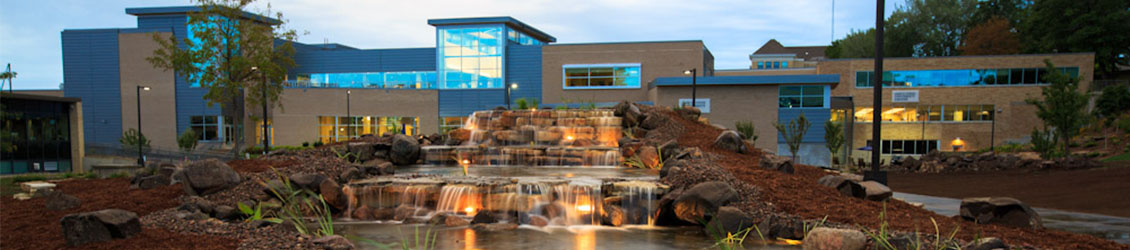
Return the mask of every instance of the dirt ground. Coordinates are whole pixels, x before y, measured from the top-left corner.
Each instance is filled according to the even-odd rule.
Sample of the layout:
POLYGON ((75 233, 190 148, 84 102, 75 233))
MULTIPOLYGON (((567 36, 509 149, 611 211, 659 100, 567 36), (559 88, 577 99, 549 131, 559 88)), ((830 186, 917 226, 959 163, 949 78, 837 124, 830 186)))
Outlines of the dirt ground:
POLYGON ((818 184, 817 179, 828 174, 821 169, 802 165, 795 166, 795 174, 787 174, 775 171, 760 169, 759 164, 760 152, 741 154, 714 147, 713 141, 722 130, 715 127, 680 118, 673 112, 669 112, 670 116, 685 126, 685 132, 678 138, 681 145, 699 147, 703 150, 722 156, 720 164, 739 178, 761 189, 760 196, 781 211, 812 220, 819 220, 826 217, 828 221, 876 229, 885 221, 890 229, 906 232, 936 233, 931 219, 936 220, 942 234, 958 229, 956 237, 967 241, 979 237, 999 237, 1012 247, 1027 246, 1050 249, 1130 249, 1130 245, 1123 245, 1093 236, 1054 230, 1039 230, 990 225, 981 225, 954 218, 942 216, 930 211, 900 201, 878 202, 846 197, 835 190, 818 184))
MULTIPOLYGON (((183 194, 181 185, 166 186, 148 190, 128 189, 129 180, 124 178, 112 179, 71 179, 58 182, 56 190, 79 198, 81 202, 80 207, 62 211, 53 211, 45 209, 45 198, 38 198, 22 201, 15 200, 10 197, 0 197, 0 249, 61 249, 66 247, 59 219, 68 214, 94 211, 112 208, 122 209, 138 213, 139 217, 160 210, 179 205, 177 197, 183 194)), ((175 233, 161 229, 145 227, 141 234, 127 239, 85 245, 78 249, 232 249, 238 248, 239 239, 205 235, 195 235, 175 233)))
POLYGON ((1093 213, 1124 217, 1130 217, 1130 196, 1126 193, 1130 188, 1130 166, 1080 170, 1026 171, 1007 171, 927 174, 923 173, 889 173, 889 187, 898 192, 902 192, 954 198, 993 196, 1004 196, 1016 198, 1032 206, 1079 212, 1093 213))

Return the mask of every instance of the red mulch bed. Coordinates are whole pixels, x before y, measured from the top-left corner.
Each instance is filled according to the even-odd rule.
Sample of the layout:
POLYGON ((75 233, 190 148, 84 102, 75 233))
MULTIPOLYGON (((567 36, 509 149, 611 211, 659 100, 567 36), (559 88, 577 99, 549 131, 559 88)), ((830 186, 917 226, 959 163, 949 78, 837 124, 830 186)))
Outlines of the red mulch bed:
MULTIPOLYGON (((74 179, 57 182, 57 190, 81 199, 81 207, 63 211, 53 211, 45 209, 45 198, 38 198, 22 201, 15 200, 10 197, 0 197, 0 249, 58 249, 67 248, 62 233, 60 222, 61 218, 68 214, 94 211, 113 208, 122 209, 138 213, 139 217, 160 210, 180 205, 177 198, 183 194, 183 188, 179 184, 147 190, 129 189, 129 180, 125 178, 112 179, 74 179)), ((180 234, 156 228, 146 228, 139 235, 126 239, 83 245, 81 249, 233 249, 238 247, 239 239, 202 235, 180 234)))
POLYGON ((228 163, 233 169, 239 173, 255 173, 268 171, 272 168, 278 169, 285 168, 298 164, 299 162, 292 160, 285 160, 269 159, 265 160, 261 159, 253 159, 249 160, 237 160, 229 161, 228 163))
MULTIPOLYGON (((672 111, 665 111, 673 119, 683 124, 685 131, 678 139, 681 145, 696 147, 720 156, 719 164, 733 173, 736 177, 759 187, 761 198, 783 212, 805 218, 818 220, 827 216, 828 221, 877 229, 881 223, 880 215, 884 210, 884 203, 846 197, 833 189, 818 184, 817 180, 827 174, 821 169, 801 165, 795 166, 796 172, 792 175, 759 168, 760 152, 741 154, 714 147, 713 142, 721 130, 715 127, 684 119, 672 111)), ((1129 245, 1123 245, 1093 236, 1053 230, 1039 230, 1015 228, 993 225, 979 225, 956 218, 946 217, 901 201, 893 200, 885 204, 885 216, 890 228, 900 231, 934 234, 934 225, 930 219, 936 220, 944 236, 959 227, 958 238, 969 240, 979 237, 999 237, 1012 246, 1026 245, 1054 249, 1130 249, 1129 245)), ((774 136, 765 139, 775 140, 774 136)))

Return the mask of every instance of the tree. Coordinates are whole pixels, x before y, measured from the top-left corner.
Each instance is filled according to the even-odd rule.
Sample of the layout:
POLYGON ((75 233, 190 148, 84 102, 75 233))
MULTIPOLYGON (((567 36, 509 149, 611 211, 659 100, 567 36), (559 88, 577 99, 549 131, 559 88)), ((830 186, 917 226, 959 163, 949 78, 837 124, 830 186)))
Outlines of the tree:
POLYGON ((282 91, 287 69, 295 65, 291 57, 295 51, 292 45, 297 36, 296 31, 283 28, 285 22, 281 13, 272 13, 269 8, 257 17, 243 10, 255 0, 197 0, 201 11, 190 12, 187 24, 189 36, 180 38, 173 36, 165 38, 154 32, 153 39, 161 45, 148 60, 155 67, 174 71, 190 83, 197 84, 207 90, 203 97, 209 105, 220 104, 224 114, 235 118, 235 146, 232 150, 233 155, 237 155, 245 139, 242 127, 244 118, 244 103, 254 106, 268 100, 273 105, 279 105, 278 96, 282 91), (262 100, 265 93, 266 100, 262 100))
POLYGON ((188 129, 183 132, 177 139, 178 147, 183 151, 187 153, 191 153, 197 145, 199 139, 197 135, 193 129, 188 129))
POLYGON ((843 130, 843 123, 832 121, 830 120, 825 123, 825 136, 826 146, 831 154, 833 159, 833 164, 838 164, 839 162, 837 155, 837 152, 840 152, 845 141, 843 130))
POLYGON ((1032 0, 982 0, 977 2, 976 8, 970 21, 973 24, 978 24, 986 22, 996 17, 1002 17, 1009 21, 1010 26, 1015 27, 1020 24, 1028 14, 1028 7, 1032 5, 1032 0))
POLYGON ((1094 52, 1096 65, 1095 72, 1097 76, 1109 77, 1118 70, 1116 65, 1130 65, 1130 1, 1122 0, 1041 0, 1034 3, 1030 8, 1030 13, 1018 27, 1025 52, 1036 53, 1094 52))
POLYGON ((1048 126, 1055 128, 1056 141, 1062 141, 1063 154, 1071 154, 1068 147, 1073 134, 1081 129, 1088 118, 1084 110, 1088 101, 1088 96, 1078 90, 1079 79, 1071 77, 1059 71, 1050 61, 1045 59, 1046 69, 1047 74, 1043 76, 1045 81, 1051 84, 1042 88, 1042 100, 1030 98, 1027 102, 1037 107, 1036 115, 1048 126))
POLYGON ((791 154, 793 162, 796 162, 797 153, 804 136, 811 125, 811 124, 803 114, 802 114, 787 124, 778 123, 774 123, 774 126, 780 133, 783 136, 791 154))
POLYGON ((136 129, 131 128, 124 132, 122 136, 119 140, 123 147, 128 148, 137 148, 139 144, 143 151, 147 152, 151 149, 150 144, 151 141, 143 134, 136 129))
MULTIPOLYGON (((1095 115, 1101 118, 1114 118, 1125 111, 1130 110, 1130 89, 1125 85, 1114 85, 1103 88, 1101 94, 1096 101, 1095 106, 1095 115)), ((1109 122, 1112 119, 1108 119, 1109 122)))
POLYGON ((898 9, 907 13, 908 17, 906 28, 917 32, 919 40, 916 44, 915 56, 958 56, 958 49, 961 45, 965 34, 971 25, 971 20, 976 9, 977 0, 908 0, 904 6, 898 9))
POLYGON ((1008 20, 1002 17, 993 17, 985 22, 977 25, 970 29, 966 35, 964 44, 960 48, 962 55, 990 55, 1017 54, 1020 50, 1020 43, 1018 34, 1013 30, 1008 20))
MULTIPOLYGON (((0 72, 0 82, 8 81, 6 82, 8 82, 10 89, 12 84, 11 79, 15 79, 18 74, 17 72, 12 71, 8 71, 0 72)), ((3 85, 4 84, 0 84, 0 89, 2 89, 3 85)))

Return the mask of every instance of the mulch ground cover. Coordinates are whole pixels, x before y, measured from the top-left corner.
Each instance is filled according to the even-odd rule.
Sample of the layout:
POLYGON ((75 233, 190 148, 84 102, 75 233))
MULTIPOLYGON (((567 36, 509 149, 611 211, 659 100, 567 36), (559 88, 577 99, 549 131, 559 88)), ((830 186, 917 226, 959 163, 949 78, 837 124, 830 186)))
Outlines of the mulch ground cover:
POLYGON ((718 163, 731 172, 738 178, 760 188, 759 198, 770 203, 783 212, 812 220, 819 220, 827 216, 828 221, 877 229, 883 221, 880 214, 884 216, 889 228, 904 232, 918 232, 931 235, 935 233, 931 218, 937 222, 943 236, 958 229, 957 237, 967 241, 979 237, 999 237, 1012 246, 1030 246, 1053 249, 1130 249, 1130 245, 1123 245, 1093 236, 1054 230, 1041 230, 1014 228, 995 225, 980 225, 956 218, 946 217, 901 201, 878 202, 846 197, 835 190, 818 184, 817 180, 828 173, 818 168, 801 165, 795 166, 796 174, 787 174, 771 170, 764 170, 759 167, 760 151, 742 154, 714 147, 713 140, 723 131, 718 128, 682 118, 671 111, 665 111, 676 121, 682 123, 685 130, 678 139, 681 145, 695 147, 720 156, 718 163))
MULTIPOLYGON (((7 197, 0 197, 0 249, 58 249, 67 248, 61 232, 60 220, 64 215, 114 208, 135 212, 140 217, 156 211, 178 206, 179 202, 177 198, 183 194, 183 189, 180 184, 145 190, 129 189, 129 180, 125 178, 111 179, 70 179, 57 182, 56 190, 77 197, 82 201, 80 207, 62 211, 53 211, 45 208, 45 198, 36 198, 20 201, 7 197)), ((78 249, 236 249, 239 245, 239 239, 205 235, 181 234, 157 228, 145 227, 140 235, 126 239, 83 245, 78 249)))

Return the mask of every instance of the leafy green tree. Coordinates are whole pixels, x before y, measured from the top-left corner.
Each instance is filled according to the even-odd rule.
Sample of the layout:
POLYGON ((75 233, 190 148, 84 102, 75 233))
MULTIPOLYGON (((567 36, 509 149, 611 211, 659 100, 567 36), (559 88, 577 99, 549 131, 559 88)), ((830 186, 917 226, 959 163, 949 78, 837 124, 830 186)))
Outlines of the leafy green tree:
POLYGON ((193 151, 197 145, 199 136, 195 132, 195 131, 191 129, 186 129, 177 139, 178 146, 183 152, 189 153, 193 151))
POLYGON ((137 129, 131 128, 124 132, 122 136, 119 140, 123 147, 130 148, 136 148, 139 144, 143 150, 147 152, 151 149, 150 144, 151 141, 142 133, 140 133, 137 129))
MULTIPOLYGON (((11 71, 3 71, 5 72, 0 72, 0 82, 2 82, 7 81, 10 86, 11 83, 11 79, 15 79, 18 74, 17 72, 11 71)), ((2 86, 4 85, 0 84, 0 88, 4 87, 2 86)))
POLYGON ((1095 108, 1096 115, 1101 118, 1112 118, 1116 117, 1123 112, 1130 110, 1130 89, 1125 85, 1112 85, 1102 89, 1102 93, 1096 101, 1095 108))
POLYGON ((1015 27, 1024 20, 1028 13, 1028 7, 1032 4, 1032 0, 982 0, 977 2, 976 8, 969 23, 978 24, 986 22, 996 17, 1000 17, 1008 20, 1011 27, 1015 27))
POLYGON ((242 127, 244 119, 244 104, 256 106, 268 100, 273 105, 279 105, 278 96, 282 91, 287 69, 295 65, 292 56, 295 51, 292 45, 297 36, 296 31, 284 28, 285 21, 281 13, 272 13, 269 8, 258 16, 250 15, 244 10, 255 0, 195 0, 201 11, 190 12, 187 24, 191 37, 164 37, 154 32, 153 39, 161 45, 148 60, 155 67, 175 71, 179 77, 183 77, 192 84, 198 84, 207 90, 204 96, 209 105, 220 104, 224 114, 235 118, 235 146, 231 152, 237 155, 245 139, 242 127), (267 100, 261 100, 265 92, 267 100))
POLYGON ((775 122, 774 126, 780 133, 783 136, 792 156, 793 163, 796 163, 797 153, 804 136, 811 125, 807 118, 802 114, 795 119, 785 124, 775 122))
POLYGON ((965 34, 971 26, 971 20, 977 4, 977 0, 908 0, 905 6, 899 9, 906 12, 908 16, 907 25, 909 29, 916 31, 920 40, 917 44, 915 54, 917 56, 955 56, 959 54, 958 49, 961 45, 965 34))
POLYGON ((1130 1, 1122 0, 1041 0, 1034 3, 1030 8, 1030 13, 1018 27, 1026 52, 1037 53, 1095 52, 1096 65, 1095 72, 1097 76, 1109 77, 1118 70, 1116 65, 1130 65, 1130 5, 1130 1))
POLYGON ((964 43, 960 49, 962 55, 989 55, 1016 54, 1020 52, 1020 43, 1018 35, 1010 25, 1008 20, 1002 17, 994 17, 984 22, 979 24, 970 29, 966 35, 964 43))
POLYGON ((1069 147, 1072 136, 1084 126, 1088 118, 1084 110, 1088 101, 1088 95, 1078 90, 1079 80, 1061 72, 1049 61, 1045 59, 1047 75, 1043 75, 1045 81, 1051 84, 1042 88, 1042 99, 1030 99, 1026 101, 1037 107, 1036 115, 1048 126, 1054 127, 1056 140, 1062 142, 1062 153, 1070 154, 1069 147))
POLYGON ((839 158, 837 157, 837 153, 840 152, 845 141, 843 129, 844 125, 842 123, 829 120, 825 124, 825 136, 826 146, 831 154, 833 158, 833 164, 839 164, 839 158))

